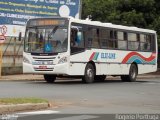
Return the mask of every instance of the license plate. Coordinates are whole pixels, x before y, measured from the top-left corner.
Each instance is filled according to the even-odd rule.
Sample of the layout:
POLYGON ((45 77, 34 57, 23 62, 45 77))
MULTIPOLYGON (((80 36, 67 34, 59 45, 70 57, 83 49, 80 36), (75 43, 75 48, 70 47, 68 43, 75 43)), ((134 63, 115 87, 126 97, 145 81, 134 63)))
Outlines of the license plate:
POLYGON ((39 66, 39 69, 47 69, 47 66, 39 66))

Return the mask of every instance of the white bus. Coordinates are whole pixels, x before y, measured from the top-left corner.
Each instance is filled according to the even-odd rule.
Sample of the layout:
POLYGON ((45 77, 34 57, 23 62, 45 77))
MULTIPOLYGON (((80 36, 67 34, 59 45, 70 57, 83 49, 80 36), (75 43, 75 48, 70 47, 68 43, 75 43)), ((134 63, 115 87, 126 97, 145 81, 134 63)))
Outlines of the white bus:
POLYGON ((45 80, 50 83, 54 82, 58 76, 68 76, 81 77, 83 81, 87 83, 91 83, 95 81, 102 81, 106 79, 106 75, 121 76, 122 81, 127 81, 131 82, 136 81, 137 75, 157 71, 157 38, 156 31, 152 30, 138 28, 111 24, 112 23, 103 23, 95 21, 74 19, 75 18, 60 18, 42 18, 32 19, 27 22, 24 44, 23 63, 23 72, 25 73, 40 74, 44 75, 45 80))

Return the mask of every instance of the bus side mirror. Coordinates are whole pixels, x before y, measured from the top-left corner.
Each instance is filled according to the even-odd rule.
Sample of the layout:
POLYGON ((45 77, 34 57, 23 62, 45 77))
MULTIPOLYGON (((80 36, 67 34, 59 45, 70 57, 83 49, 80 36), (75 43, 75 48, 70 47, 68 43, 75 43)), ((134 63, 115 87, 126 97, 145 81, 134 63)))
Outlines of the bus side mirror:
POLYGON ((22 39, 22 33, 20 31, 19 34, 18 40, 21 41, 22 39))

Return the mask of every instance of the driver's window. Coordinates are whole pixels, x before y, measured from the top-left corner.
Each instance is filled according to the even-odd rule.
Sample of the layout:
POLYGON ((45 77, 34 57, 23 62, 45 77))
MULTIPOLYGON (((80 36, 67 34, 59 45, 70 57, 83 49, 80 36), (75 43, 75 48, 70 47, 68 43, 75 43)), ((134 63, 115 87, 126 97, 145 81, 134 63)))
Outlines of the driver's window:
POLYGON ((84 31, 82 26, 78 25, 79 26, 72 26, 71 31, 71 47, 85 48, 84 47, 84 31))
POLYGON ((71 53, 75 53, 80 52, 84 50, 84 32, 83 25, 74 23, 72 23, 71 30, 70 42, 71 48, 71 53))
POLYGON ((71 31, 71 47, 77 47, 78 45, 77 40, 77 36, 78 30, 74 28, 72 28, 71 31))
POLYGON ((84 32, 83 31, 79 31, 77 34, 77 39, 78 47, 83 48, 84 48, 84 32))

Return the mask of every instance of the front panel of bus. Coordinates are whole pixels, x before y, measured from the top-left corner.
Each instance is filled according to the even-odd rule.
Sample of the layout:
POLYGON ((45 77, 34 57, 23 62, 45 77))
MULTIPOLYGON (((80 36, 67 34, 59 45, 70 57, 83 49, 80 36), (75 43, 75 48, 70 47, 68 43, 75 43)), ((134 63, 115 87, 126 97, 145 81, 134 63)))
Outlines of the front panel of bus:
POLYGON ((26 73, 45 74, 67 74, 68 70, 69 62, 69 49, 68 44, 69 46, 68 37, 68 27, 69 21, 68 19, 58 18, 38 18, 40 19, 35 19, 29 20, 27 24, 25 37, 24 44, 23 63, 23 72, 26 73))

